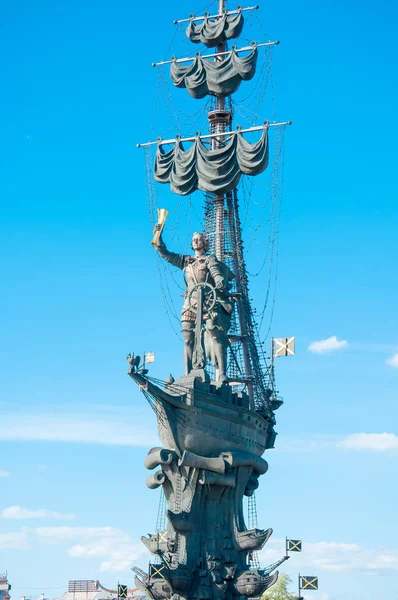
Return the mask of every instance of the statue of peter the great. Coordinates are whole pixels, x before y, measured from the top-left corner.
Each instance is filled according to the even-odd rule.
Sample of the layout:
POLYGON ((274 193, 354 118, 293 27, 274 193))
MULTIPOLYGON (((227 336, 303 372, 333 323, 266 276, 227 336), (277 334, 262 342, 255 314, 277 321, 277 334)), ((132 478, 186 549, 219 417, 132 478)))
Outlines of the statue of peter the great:
MULTIPOLYGON (((206 294, 212 295, 213 301, 206 306, 206 297, 203 301, 202 321, 205 326, 204 335, 204 346, 206 357, 217 369, 218 381, 222 382, 227 379, 226 372, 227 350, 229 343, 227 333, 229 329, 233 307, 233 302, 230 296, 231 282, 235 277, 227 265, 218 260, 214 254, 208 254, 209 244, 207 237, 203 234, 195 232, 192 241, 193 256, 169 252, 160 234, 157 238, 155 247, 161 257, 173 265, 183 270, 186 287, 181 315, 182 332, 184 340, 184 354, 185 374, 189 374, 196 366, 193 360, 195 343, 200 345, 200 340, 196 339, 198 335, 197 319, 198 307, 199 288, 203 289, 206 294), (197 284, 208 284, 203 287, 197 284)), ((155 232, 161 231, 160 226, 156 224, 155 232)))

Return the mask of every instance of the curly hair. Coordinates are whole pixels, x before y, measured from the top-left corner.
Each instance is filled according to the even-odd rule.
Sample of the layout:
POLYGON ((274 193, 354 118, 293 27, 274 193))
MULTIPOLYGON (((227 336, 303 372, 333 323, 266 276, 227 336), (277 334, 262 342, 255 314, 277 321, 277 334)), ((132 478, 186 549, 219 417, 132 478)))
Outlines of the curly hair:
MULTIPOLYGON (((192 237, 194 237, 196 235, 200 236, 202 239, 204 243, 204 250, 206 254, 209 250, 210 244, 208 237, 203 233, 199 232, 194 232, 192 237)), ((191 243, 191 248, 193 249, 192 245, 191 243)))

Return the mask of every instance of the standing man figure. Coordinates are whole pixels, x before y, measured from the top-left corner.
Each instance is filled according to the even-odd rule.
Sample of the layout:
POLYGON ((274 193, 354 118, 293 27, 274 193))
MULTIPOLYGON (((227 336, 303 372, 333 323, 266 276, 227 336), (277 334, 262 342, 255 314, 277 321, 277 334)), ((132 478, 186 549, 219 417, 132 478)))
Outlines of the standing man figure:
MULTIPOLYGON (((221 383, 227 379, 226 373, 227 351, 229 343, 227 334, 230 326, 233 304, 229 294, 234 275, 227 265, 218 260, 214 254, 207 254, 209 247, 208 239, 204 234, 195 232, 192 239, 192 247, 195 256, 174 253, 169 251, 160 235, 155 247, 161 257, 173 265, 184 271, 186 287, 181 315, 182 332, 184 340, 184 355, 185 375, 189 374, 193 367, 192 360, 195 341, 200 344, 200 340, 195 340, 196 313, 192 310, 196 302, 196 294, 195 285, 206 283, 215 288, 216 300, 214 305, 208 312, 204 311, 203 320, 205 325, 204 342, 206 356, 217 369, 218 373, 218 379, 221 383)), ((160 225, 155 225, 155 232, 160 230, 160 225)))

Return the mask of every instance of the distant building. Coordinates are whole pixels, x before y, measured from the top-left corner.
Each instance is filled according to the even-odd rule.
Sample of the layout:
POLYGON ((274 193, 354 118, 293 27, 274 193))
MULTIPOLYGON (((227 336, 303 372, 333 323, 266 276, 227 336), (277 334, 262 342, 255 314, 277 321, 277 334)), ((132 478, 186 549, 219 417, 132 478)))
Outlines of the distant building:
POLYGON ((7 574, 8 573, 6 573, 1 574, 0 572, 0 600, 10 600, 10 596, 9 593, 11 589, 11 585, 8 583, 7 574))
MULTIPOLYGON (((100 584, 98 580, 70 580, 68 586, 68 591, 63 594, 58 600, 117 600, 117 589, 114 590, 106 588, 100 584)), ((128 600, 143 600, 143 595, 136 589, 129 590, 128 591, 128 600)), ((4 600, 1 597, 0 600, 4 600)))
POLYGON ((93 580, 70 580, 68 586, 68 591, 63 594, 58 600, 113 600, 117 598, 117 590, 114 594, 112 590, 103 589, 99 586, 97 581, 93 580))

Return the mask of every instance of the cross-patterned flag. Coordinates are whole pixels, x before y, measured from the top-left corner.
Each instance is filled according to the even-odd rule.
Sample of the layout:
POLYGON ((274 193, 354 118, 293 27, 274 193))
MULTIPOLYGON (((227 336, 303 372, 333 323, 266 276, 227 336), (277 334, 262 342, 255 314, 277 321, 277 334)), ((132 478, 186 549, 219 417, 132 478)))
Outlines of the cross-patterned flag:
POLYGON ((302 552, 302 541, 300 540, 294 540, 288 539, 287 542, 287 551, 290 552, 302 552))
POLYGON ((285 338, 274 338, 272 341, 272 350, 274 358, 284 356, 291 356, 295 354, 295 337, 287 337, 285 338))
POLYGON ((154 564, 150 564, 150 577, 153 579, 157 579, 164 578, 163 572, 165 568, 165 566, 164 565, 154 564))
POLYGON ((155 353, 153 352, 149 352, 144 354, 145 362, 146 364, 151 363, 153 363, 155 360, 155 353))
POLYGON ((123 585, 119 584, 118 587, 118 598, 121 599, 126 599, 128 595, 128 589, 127 585, 123 585))
POLYGON ((301 576, 301 589, 306 590, 318 590, 318 577, 310 576, 301 576))
POLYGON ((158 539, 158 543, 165 542, 167 542, 168 536, 168 531, 166 530, 162 531, 160 531, 157 533, 158 539))

